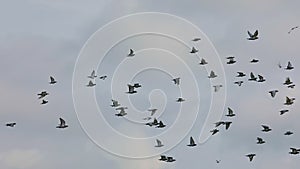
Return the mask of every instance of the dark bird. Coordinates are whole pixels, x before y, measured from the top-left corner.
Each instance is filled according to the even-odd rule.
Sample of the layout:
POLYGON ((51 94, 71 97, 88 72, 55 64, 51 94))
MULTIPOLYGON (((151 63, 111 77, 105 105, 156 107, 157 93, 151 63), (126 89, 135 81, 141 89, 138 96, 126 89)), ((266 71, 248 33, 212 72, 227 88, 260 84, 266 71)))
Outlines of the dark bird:
POLYGON ((146 125, 150 126, 150 127, 154 125, 158 125, 159 124, 156 118, 154 118, 153 122, 149 122, 144 125, 146 125))
POLYGON ((216 163, 220 163, 221 160, 216 160, 216 163))
POLYGON ((38 99, 44 98, 46 96, 50 94, 46 91, 41 91, 43 92, 36 94, 39 96, 38 99))
POLYGON ((172 157, 167 157, 166 163, 167 162, 172 162, 177 161, 172 157))
POLYGON ((12 123, 6 123, 6 126, 11 127, 13 127, 17 124, 14 122, 10 122, 12 123))
POLYGON ((136 88, 132 85, 128 84, 128 92, 126 93, 131 94, 137 93, 137 91, 133 90, 136 88))
POLYGON ((111 102, 112 100, 112 104, 111 107, 116 107, 120 106, 120 105, 117 100, 113 100, 112 98, 111 102))
POLYGON ((225 122, 223 121, 219 121, 213 124, 215 124, 215 127, 219 127, 221 125, 225 125, 225 122))
POLYGON ((214 129, 209 132, 213 133, 211 134, 214 135, 220 131, 218 129, 214 129))
POLYGON ((193 46, 190 52, 190 53, 194 54, 192 53, 197 53, 199 51, 194 47, 193 46))
POLYGON ((59 117, 60 123, 57 127, 56 125, 56 128, 67 128, 68 126, 65 121, 64 119, 60 118, 59 117))
POLYGON ((90 80, 88 84, 85 86, 90 87, 92 87, 96 85, 95 83, 94 83, 90 80))
POLYGON ((257 144, 264 144, 265 142, 262 138, 258 137, 257 138, 257 144))
POLYGON ((262 75, 258 75, 259 80, 258 78, 257 82, 262 82, 266 81, 262 75))
POLYGON ((256 155, 257 154, 247 154, 246 157, 248 157, 250 162, 251 162, 256 155))
POLYGON ((190 137, 190 142, 187 146, 193 147, 197 145, 194 140, 193 137, 190 137))
POLYGON ((236 63, 236 60, 233 59, 236 57, 231 56, 226 58, 227 60, 228 58, 227 64, 232 64, 236 63))
POLYGON ((247 80, 252 81, 256 81, 257 79, 258 78, 254 76, 253 72, 250 73, 250 78, 247 80))
POLYGON ((201 59, 199 64, 201 65, 205 65, 209 63, 203 58, 201 59))
POLYGON ((272 98, 274 98, 276 94, 278 91, 279 90, 273 90, 269 91, 269 92, 272 98))
POLYGON ((126 114, 125 109, 129 109, 126 107, 118 107, 120 108, 116 108, 116 110, 120 110, 120 112, 114 115, 122 117, 123 116, 127 115, 127 112, 126 114))
POLYGON ((233 111, 229 106, 228 109, 228 114, 226 114, 227 117, 231 117, 235 116, 235 115, 233 111))
POLYGON ((191 40, 195 42, 202 40, 200 39, 202 38, 197 37, 191 40))
POLYGON ((160 147, 164 146, 160 140, 158 139, 156 139, 157 146, 156 144, 155 147, 160 147))
POLYGON ((219 91, 222 86, 223 88, 223 85, 219 84, 221 85, 213 85, 214 89, 214 92, 218 92, 219 91))
POLYGON ((286 85, 291 85, 293 83, 288 76, 283 84, 286 85))
POLYGON ((93 79, 97 77, 95 70, 93 70, 91 74, 91 75, 88 76, 88 78, 93 79))
POLYGON ((258 30, 257 30, 253 33, 255 34, 253 34, 248 31, 247 32, 249 36, 250 37, 246 39, 251 40, 257 40, 258 38, 258 30))
POLYGON ((224 122, 225 124, 225 129, 228 130, 229 128, 232 123, 233 122, 226 121, 228 122, 224 122))
POLYGON ((289 154, 293 154, 294 155, 299 154, 300 149, 294 148, 290 148, 291 152, 290 150, 289 154))
POLYGON ((186 100, 181 97, 180 97, 178 98, 177 98, 176 102, 182 102, 186 100))
POLYGON ((292 105, 294 102, 295 98, 290 98, 286 96, 286 103, 285 101, 284 105, 292 105))
POLYGON ((257 59, 253 59, 249 62, 252 63, 258 63, 260 61, 257 59))
POLYGON ((280 110, 280 115, 282 115, 288 112, 290 110, 285 109, 284 110, 280 110))
POLYGON ((268 132, 272 130, 269 126, 264 125, 260 125, 263 127, 263 130, 260 131, 267 132, 268 132))
POLYGON ((218 76, 213 72, 215 71, 211 71, 209 76, 207 77, 210 78, 214 78, 218 76))
POLYGON ((175 83, 173 84, 179 85, 180 83, 180 78, 179 77, 177 78, 172 79, 172 81, 175 83))
POLYGON ((138 83, 134 83, 133 87, 134 85, 134 88, 138 88, 142 87, 142 85, 138 83))
POLYGON ((233 83, 236 84, 239 86, 241 86, 243 83, 243 81, 237 81, 233 83))
POLYGON ((107 78, 107 75, 103 75, 99 77, 99 79, 104 80, 107 78))
POLYGON ((43 99, 41 103, 43 105, 48 103, 48 101, 43 99))
POLYGON ((161 121, 160 121, 157 126, 156 128, 164 128, 166 125, 161 121))
POLYGON ((235 77, 242 77, 246 76, 246 74, 242 72, 236 72, 239 74, 235 77))
POLYGON ((50 76, 50 82, 48 83, 53 84, 57 83, 57 81, 53 78, 55 77, 50 76))
POLYGON ((159 160, 162 161, 167 161, 167 157, 165 155, 161 155, 159 160))
POLYGON ((284 69, 289 70, 295 69, 294 68, 291 63, 292 62, 288 61, 288 64, 286 68, 284 69))
POLYGON ((126 56, 131 57, 135 55, 135 54, 133 50, 134 49, 130 49, 129 54, 126 56))
POLYGON ((283 134, 287 136, 294 134, 292 133, 294 132, 289 131, 287 131, 283 134))
POLYGON ((287 86, 288 88, 292 88, 292 90, 295 86, 295 84, 292 84, 287 86))
POLYGON ((294 26, 296 27, 292 27, 288 32, 288 34, 289 34, 294 30, 300 27, 298 26, 294 26))

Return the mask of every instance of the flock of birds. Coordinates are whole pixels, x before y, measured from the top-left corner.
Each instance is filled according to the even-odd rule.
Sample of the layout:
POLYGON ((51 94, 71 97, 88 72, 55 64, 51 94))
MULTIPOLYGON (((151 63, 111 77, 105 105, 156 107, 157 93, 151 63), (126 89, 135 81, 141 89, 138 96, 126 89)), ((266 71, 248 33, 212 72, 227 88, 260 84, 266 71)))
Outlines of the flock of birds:
MULTIPOLYGON (((236 115, 231 107, 228 107, 226 117, 229 120, 224 120, 215 122, 215 128, 210 131, 212 135, 218 134, 220 130, 219 127, 224 126, 227 131, 233 122, 230 119, 234 118, 236 115)), ((154 115, 159 110, 155 108, 150 108, 152 109, 148 109, 150 115, 142 119, 148 121, 145 125, 150 127, 161 128, 167 127, 162 120, 158 120, 154 115)), ((111 107, 118 111, 114 116, 122 117, 127 115, 126 109, 128 109, 127 107, 123 106, 116 100, 112 99, 111 107)), ((253 72, 250 72, 248 80, 250 82, 255 82, 262 83, 267 80, 259 73, 256 77, 253 72)), ((128 89, 127 94, 137 94, 137 89, 142 87, 142 85, 138 83, 128 84, 128 89)), ((87 76, 89 80, 86 86, 88 87, 92 87, 96 86, 95 80, 98 76, 97 77, 96 73, 94 69, 89 76, 87 76)), ((49 102, 45 98, 50 94, 46 91, 43 91, 37 94, 39 101, 41 98, 41 105, 45 105, 49 102)), ((239 71, 236 76, 239 80, 232 82, 240 87, 245 82, 241 79, 248 75, 243 72, 239 71)), ((159 161, 170 162, 176 161, 176 159, 171 156, 161 155, 159 161)), ((68 127, 65 120, 63 118, 59 118, 59 123, 55 128, 63 129, 68 127)), ((290 77, 287 77, 283 84, 289 88, 293 89, 296 85, 291 81, 290 77)), ((253 34, 248 31, 249 36, 247 39, 251 41, 254 41, 258 39, 258 29, 253 34)), ((295 98, 290 97, 286 96, 284 105, 288 106, 294 104, 295 98)), ((300 148, 290 147, 290 152, 288 154, 295 155, 300 153, 300 148)), ((265 133, 272 131, 271 127, 266 124, 261 125, 262 129, 261 131, 265 133)), ((231 56, 226 58, 227 60, 226 64, 230 65, 236 63, 235 57, 231 56)), ((255 153, 249 153, 245 155, 251 163, 256 155, 255 153)), ((165 146, 162 141, 156 138, 156 145, 153 146, 157 148, 165 146)), ((212 79, 218 77, 216 73, 212 69, 207 78, 212 79)), ((193 147, 197 146, 192 136, 189 139, 189 144, 186 146, 193 147)), ((288 61, 287 65, 284 69, 287 71, 293 70, 294 68, 291 62, 288 61)), ((268 91, 268 92, 273 99, 276 95, 279 91, 276 89, 268 91)), ((264 144, 267 142, 262 138, 257 136, 257 140, 256 144, 264 144)), ((218 92, 223 85, 219 84, 220 85, 213 85, 214 92, 218 92)), ((180 77, 177 77, 172 80, 175 85, 180 85, 180 77)), ((209 63, 203 58, 201 58, 199 64, 199 65, 203 66, 209 63)), ((55 85, 57 82, 54 77, 50 76, 50 85, 55 85)), ((136 55, 133 49, 130 49, 127 57, 132 57, 136 55)), ((189 53, 194 54, 200 51, 194 47, 192 47, 189 53)), ((281 109, 279 115, 283 115, 290 111, 287 109, 281 109)), ((7 127, 14 127, 16 124, 16 122, 5 123, 7 127)), ((179 96, 175 101, 180 103, 185 101, 185 99, 179 96)), ((254 65, 260 61, 257 59, 253 59, 249 62, 254 65)), ((283 135, 287 136, 295 134, 291 131, 287 131, 283 135)), ((103 75, 98 78, 104 81, 107 77, 107 75, 103 75)), ((197 37, 191 40, 194 42, 200 41, 202 39, 197 37)), ((298 26, 294 27, 288 32, 290 34, 294 30, 298 28, 298 26)), ((279 62, 278 67, 282 69, 282 65, 279 62)), ((216 163, 220 163, 221 160, 216 160, 216 163)))

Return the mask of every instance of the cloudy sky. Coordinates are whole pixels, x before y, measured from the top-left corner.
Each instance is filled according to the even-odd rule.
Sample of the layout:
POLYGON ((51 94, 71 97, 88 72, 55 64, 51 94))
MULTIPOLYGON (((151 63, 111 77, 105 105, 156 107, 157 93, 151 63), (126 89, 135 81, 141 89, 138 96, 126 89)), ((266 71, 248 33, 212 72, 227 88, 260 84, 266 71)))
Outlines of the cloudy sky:
POLYGON ((275 0, 271 2, 265 0, 239 1, 229 0, 225 2, 213 1, 208 2, 192 0, 180 1, 167 0, 161 1, 147 1, 129 0, 125 1, 95 0, 80 1, 54 0, 36 0, 8 1, 2 0, 0 8, 1 25, 0 30, 0 76, 0 117, 0 168, 15 169, 89 168, 136 169, 144 168, 151 169, 174 168, 244 168, 248 169, 281 168, 293 169, 300 165, 299 156, 292 156, 288 154, 290 147, 300 147, 299 105, 298 103, 300 78, 297 76, 299 61, 300 28, 288 33, 291 28, 299 25, 300 13, 298 9, 300 2, 275 0), (162 12, 183 18, 201 29, 201 34, 193 34, 188 23, 173 26, 170 21, 160 18, 127 23, 121 27, 115 27, 106 33, 106 38, 97 37, 91 40, 91 48, 83 49, 87 41, 97 30, 114 20, 123 16, 141 12, 162 12), (193 148, 187 147, 190 135, 197 141, 209 111, 217 116, 226 112, 227 107, 231 107, 235 112, 237 117, 229 119, 223 115, 221 119, 233 121, 232 125, 227 132, 221 127, 219 133, 193 148), (133 138, 154 138, 135 146, 127 142, 123 142, 111 135, 111 131, 101 128, 101 118, 92 120, 89 113, 95 111, 88 106, 93 100, 74 99, 72 94, 79 96, 86 95, 92 99, 95 93, 96 102, 107 124, 124 135, 133 138), (167 128, 161 130, 144 126, 140 118, 148 108, 158 108, 157 116, 167 124, 167 128), (141 26, 156 22, 156 25, 148 26, 148 30, 163 28, 161 33, 173 35, 178 32, 177 39, 149 34, 119 38, 120 33, 140 31, 141 26), (267 81, 263 83, 248 82, 248 77, 243 78, 244 84, 240 87, 233 84, 237 71, 264 75, 267 81), (122 105, 128 107, 128 117, 123 119, 115 116, 116 111, 109 106, 111 98, 118 99, 122 105), (154 148, 156 138, 161 139, 166 145, 162 153, 173 157, 178 161, 172 163, 164 163, 157 160, 161 151, 154 148), (86 88, 87 77, 94 68, 98 76, 106 74, 108 78, 104 81, 97 79, 95 90, 86 88), (140 82, 142 86, 135 95, 128 97, 126 83, 140 82), (125 153, 153 154, 148 158, 136 159, 119 157, 123 154, 114 155, 119 151, 125 153), (101 62, 94 62, 88 58, 97 58, 105 54, 100 52, 101 47, 115 42, 101 62), (46 89, 50 94, 46 99, 50 102, 41 106, 36 94, 46 89), (62 130, 55 129, 59 116, 67 120, 69 128, 62 130), (259 40, 251 42, 247 40, 247 30, 253 32, 259 29, 259 40), (285 66, 289 60, 296 68, 290 72, 277 67, 278 62, 285 66), (293 89, 289 89, 282 84, 288 76, 297 86, 293 89), (80 50, 84 51, 79 57, 85 60, 82 71, 76 72, 80 50), (233 65, 226 65, 226 58, 229 54, 235 56, 237 63, 233 65), (211 69, 216 70, 218 78, 209 82, 207 76, 211 69), (292 106, 283 105, 286 96, 297 98, 292 106), (137 50, 136 58, 125 58, 130 47, 137 50), (198 65, 200 58, 206 58, 211 66, 204 68, 198 65), (260 124, 268 124, 273 130, 269 133, 262 133, 260 124), (257 153, 256 159, 251 164, 244 155, 250 153, 257 153), (95 128, 84 126, 84 121, 91 119, 93 123, 99 122, 95 128), (256 137, 263 137, 267 143, 263 145, 256 145, 256 137), (192 55, 188 52, 193 45, 199 49, 198 55, 192 55), (181 77, 181 86, 177 86, 171 81, 173 77, 181 77), (275 98, 269 97, 268 90, 279 89, 275 98), (223 84, 220 92, 214 93, 212 85, 223 84), (55 85, 48 84, 50 74, 59 82, 55 85), (187 100, 181 105, 175 102, 176 98, 182 96, 187 100), (14 128, 5 127, 6 122, 18 122, 14 128), (168 135, 158 135, 164 132, 168 133, 172 128, 179 133, 168 135), (144 65, 148 68, 155 65, 162 69, 141 70, 144 65), (286 115, 279 116, 280 109, 290 109, 286 115), (199 43, 190 42, 195 36, 203 38, 199 43), (289 136, 282 135, 287 130, 293 131, 295 135, 289 136), (90 108, 85 112, 79 111, 78 105, 90 108), (248 63, 254 57, 261 61, 257 64, 248 63), (192 113, 198 113, 198 118, 189 118, 192 113), (73 77, 80 81, 73 85, 73 77), (99 143, 106 144, 106 148, 102 149, 99 143), (168 143, 177 145, 168 148, 168 143), (218 165, 214 160, 222 160, 218 165), (199 103, 197 92, 201 95, 199 103), (72 92, 72 84, 76 90, 72 92), (218 105, 211 106, 214 101, 218 105), (97 135, 91 137, 91 132, 97 135), (214 59, 218 56, 220 60, 214 59))

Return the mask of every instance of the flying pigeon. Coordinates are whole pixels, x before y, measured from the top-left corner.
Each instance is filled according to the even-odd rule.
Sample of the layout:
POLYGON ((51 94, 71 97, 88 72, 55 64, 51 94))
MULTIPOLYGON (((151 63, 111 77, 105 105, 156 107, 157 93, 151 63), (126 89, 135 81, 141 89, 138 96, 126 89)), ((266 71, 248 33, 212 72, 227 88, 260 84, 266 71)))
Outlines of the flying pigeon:
POLYGON ((228 117, 232 117, 236 115, 234 114, 232 109, 229 107, 228 108, 228 114, 225 115, 228 117))
POLYGON ((119 104, 118 101, 112 99, 112 101, 111 99, 112 103, 111 107, 117 107, 121 105, 119 104))
POLYGON ((149 109, 147 110, 151 112, 151 116, 152 116, 156 113, 157 109, 149 109))
POLYGON ((211 134, 214 135, 220 131, 218 129, 214 129, 209 132, 213 133, 211 134))
POLYGON ((92 87, 96 85, 95 83, 94 83, 90 80, 88 84, 85 86, 90 87, 92 87))
POLYGON ((257 154, 247 154, 246 157, 248 157, 250 162, 251 162, 256 155, 257 154))
POLYGON ((167 162, 172 162, 177 161, 172 157, 167 157, 166 163, 167 162))
POLYGON ((272 130, 269 126, 264 125, 260 125, 263 127, 263 130, 260 131, 267 132, 268 132, 272 130))
POLYGON ((285 109, 284 110, 280 110, 280 115, 282 115, 288 112, 290 110, 285 109))
POLYGON ((137 93, 137 91, 133 90, 136 88, 132 85, 128 84, 128 90, 130 90, 126 93, 131 94, 137 93))
POLYGON ((167 157, 165 155, 161 155, 159 160, 162 161, 167 161, 167 157))
POLYGON ((257 144, 264 144, 265 142, 262 138, 258 137, 257 138, 257 144))
POLYGON ((157 146, 156 144, 155 147, 160 147, 164 146, 160 140, 158 139, 156 139, 157 146))
POLYGON ((64 119, 60 118, 59 117, 60 123, 57 127, 56 125, 56 128, 67 128, 68 126, 65 121, 64 119))
POLYGON ((36 94, 39 96, 38 99, 44 98, 46 96, 50 94, 46 91, 41 91, 43 92, 36 94))
POLYGON ((154 118, 153 122, 144 124, 149 126, 150 126, 150 127, 154 125, 158 125, 159 124, 156 118, 154 118))
POLYGON ((294 26, 296 27, 292 27, 288 32, 288 34, 289 34, 294 30, 300 27, 298 26, 294 26))
POLYGON ((292 90, 295 86, 295 84, 292 84, 287 86, 288 88, 292 88, 292 90))
POLYGON ((246 76, 246 74, 242 72, 236 72, 239 74, 235 77, 242 77, 246 76))
POLYGON ((266 81, 262 75, 258 75, 259 80, 258 78, 257 82, 262 82, 266 81))
POLYGON ((253 59, 249 62, 252 63, 258 63, 260 61, 257 59, 253 59))
POLYGON ((114 115, 118 116, 122 116, 120 117, 127 115, 127 112, 126 114, 125 109, 129 109, 126 107, 118 107, 120 108, 116 108, 116 110, 120 110, 120 112, 114 115))
POLYGON ((214 87, 214 92, 218 92, 219 91, 221 87, 224 87, 221 85, 216 85, 212 86, 214 87))
POLYGON ((224 125, 226 123, 223 121, 219 121, 213 124, 215 124, 215 127, 219 127, 220 125, 224 125))
POLYGON ((55 77, 50 76, 50 80, 49 84, 54 84, 58 82, 53 78, 55 77))
POLYGON ((43 105, 48 103, 48 101, 43 99, 41 103, 43 105))
POLYGON ((179 77, 177 78, 172 79, 172 81, 175 83, 173 84, 179 85, 180 81, 180 78, 179 77))
POLYGON ((202 39, 197 37, 193 39, 191 40, 195 42, 196 42, 201 40, 202 39))
POLYGON ((293 132, 289 131, 288 131, 283 134, 288 136, 293 134, 293 132))
POLYGON ((161 121, 160 121, 156 128, 164 128, 166 125, 161 121))
POLYGON ((99 77, 99 79, 104 80, 107 78, 107 75, 103 75, 99 77))
POLYGON ((93 79, 97 77, 96 72, 95 74, 95 70, 93 70, 91 74, 91 75, 88 76, 88 78, 93 79))
POLYGON ((134 83, 133 87, 134 85, 134 88, 138 88, 142 87, 142 85, 138 83, 134 83))
POLYGON ((209 63, 203 58, 201 59, 199 64, 201 65, 205 65, 209 63))
POLYGON ((230 60, 227 61, 227 64, 233 64, 237 62, 233 59, 236 57, 231 56, 229 57, 225 58, 230 60))
POLYGON ((239 86, 241 86, 243 82, 244 81, 237 81, 233 83, 236 84, 239 86))
POLYGON ((193 147, 197 145, 194 140, 193 137, 190 137, 190 142, 187 146, 193 147))
POLYGON ((288 64, 286 68, 284 69, 289 70, 295 69, 294 68, 291 63, 292 62, 288 61, 288 64))
POLYGON ((129 57, 131 57, 135 55, 134 51, 132 50, 134 49, 130 49, 128 56, 129 57))
POLYGON ((278 91, 279 90, 272 90, 268 92, 270 93, 272 98, 274 98, 276 94, 278 91))
POLYGON ((213 72, 215 71, 211 71, 209 76, 207 77, 210 78, 214 78, 218 76, 213 72))
POLYGON ((291 85, 293 83, 288 76, 283 84, 286 85, 291 85))
POLYGON ((294 155, 299 154, 300 150, 300 149, 294 148, 290 148, 291 152, 289 152, 289 154, 293 154, 294 155))
POLYGON ((253 34, 248 31, 247 31, 249 36, 250 37, 246 39, 251 40, 257 40, 258 38, 258 30, 257 30, 253 33, 255 34, 253 34))
POLYGON ((232 122, 227 121, 229 122, 224 122, 225 124, 225 129, 228 130, 230 126, 232 123, 232 122))
POLYGON ((186 100, 181 97, 180 97, 178 98, 177 98, 176 102, 182 102, 186 100))
POLYGON ((193 49, 189 52, 191 53, 194 54, 192 53, 197 53, 199 51, 194 47, 191 48, 193 49))
POLYGON ((10 123, 6 123, 6 126, 10 127, 14 127, 16 124, 16 122, 12 122, 10 123))
POLYGON ((252 81, 256 81, 257 79, 258 78, 254 76, 253 72, 250 73, 250 78, 247 80, 252 81))
POLYGON ((292 105, 294 102, 295 98, 292 98, 286 97, 286 103, 285 101, 284 105, 292 105))

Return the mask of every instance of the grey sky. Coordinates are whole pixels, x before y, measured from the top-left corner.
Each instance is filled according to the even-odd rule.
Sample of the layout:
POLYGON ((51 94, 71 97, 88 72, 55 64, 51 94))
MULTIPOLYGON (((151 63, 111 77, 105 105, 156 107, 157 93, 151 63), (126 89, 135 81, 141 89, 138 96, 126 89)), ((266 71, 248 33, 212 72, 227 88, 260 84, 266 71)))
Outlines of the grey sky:
MULTIPOLYGON (((300 128, 298 122, 299 116, 299 106, 297 98, 300 98, 298 87, 300 80, 298 76, 300 29, 288 34, 289 28, 299 25, 300 12, 298 9, 300 2, 292 1, 260 1, 256 0, 239 2, 231 0, 225 2, 213 1, 208 2, 192 0, 182 1, 141 1, 137 0, 119 1, 90 0, 86 1, 42 0, 6 1, 2 0, 0 8, 1 25, 0 30, 0 73, 1 77, 0 88, 0 125, 0 168, 15 169, 90 168, 88 169, 105 168, 119 169, 124 168, 140 169, 181 168, 254 168, 258 169, 269 168, 278 169, 282 168, 293 169, 300 165, 299 156, 290 156, 288 152, 290 146, 300 147, 300 128), (165 12, 185 18, 200 28, 212 42, 220 56, 225 70, 227 85, 227 96, 225 108, 230 105, 237 114, 229 131, 221 129, 220 133, 210 139, 204 144, 194 148, 187 147, 189 136, 198 137, 206 114, 200 114, 192 130, 183 141, 165 154, 173 156, 178 160, 173 164, 159 162, 157 157, 140 160, 121 158, 102 150, 92 142, 81 128, 74 109, 72 97, 72 79, 75 63, 80 50, 90 36, 101 27, 109 22, 122 16, 138 12, 165 12), (248 74, 252 72, 266 76, 267 82, 260 84, 247 82, 248 75, 242 87, 234 86, 235 74, 240 70, 248 74), (285 96, 296 97, 296 103, 289 107, 290 112, 283 116, 279 116, 279 112, 284 106, 285 96), (41 106, 35 94, 43 90, 49 91, 49 105, 41 106), (59 117, 64 117, 70 126, 65 130, 55 130, 59 117), (254 31, 259 30, 259 40, 252 42, 247 41, 247 30, 254 31), (277 68, 278 61, 284 66, 291 60, 296 69, 288 72, 277 68), (288 75, 296 85, 296 89, 288 89, 282 84, 288 75), (234 55, 238 62, 234 65, 225 65, 227 55, 234 55), (244 155, 251 152, 257 153, 257 157, 250 164, 244 155), (277 88, 279 92, 275 99, 271 99, 266 91, 277 88), (261 133, 261 124, 270 125, 273 131, 269 133, 261 133), (54 76, 59 82, 54 86, 48 86, 49 75, 54 76), (257 135, 263 137, 267 143, 259 146, 255 144, 257 135), (4 123, 16 120, 17 124, 16 128, 5 128, 4 123), (261 62, 253 66, 248 62, 253 58, 258 58, 261 62), (289 137, 282 135, 287 130, 292 130, 295 134, 289 137), (215 163, 215 159, 221 159, 220 165, 215 163)), ((114 117, 115 111, 110 108, 103 108, 111 114, 106 114, 107 121, 121 131, 128 134, 127 127, 132 130, 133 135, 144 136, 155 135, 160 132, 146 127, 136 128, 130 124, 121 123, 114 117)), ((141 95, 131 99, 141 111, 149 107, 148 93, 159 85, 146 86, 138 90, 141 95)), ((170 80, 170 87, 166 87, 169 75, 152 72, 156 79, 161 82, 163 88, 168 95, 168 99, 176 99, 178 90, 170 80)), ((100 106, 109 107, 110 98, 103 98, 110 95, 110 85, 105 86, 101 91, 101 82, 98 78, 96 90, 100 106)), ((169 100, 162 118, 168 124, 174 122, 175 117, 172 113, 178 110, 177 104, 169 100)), ((203 103, 205 105, 210 102, 209 82, 206 78, 200 85, 201 94, 207 96, 203 103)), ((103 67, 99 68, 98 72, 114 72, 110 67, 122 58, 119 54, 117 59, 107 59, 103 67)), ((112 56, 126 50, 136 43, 129 41, 120 45, 120 51, 111 51, 112 56)), ((140 74, 135 80, 148 84, 150 80, 140 74)), ((208 74, 203 68, 199 73, 199 82, 208 74)), ((201 106, 201 111, 206 112, 209 107, 201 106)), ((110 83, 109 79, 102 83, 110 83)))

